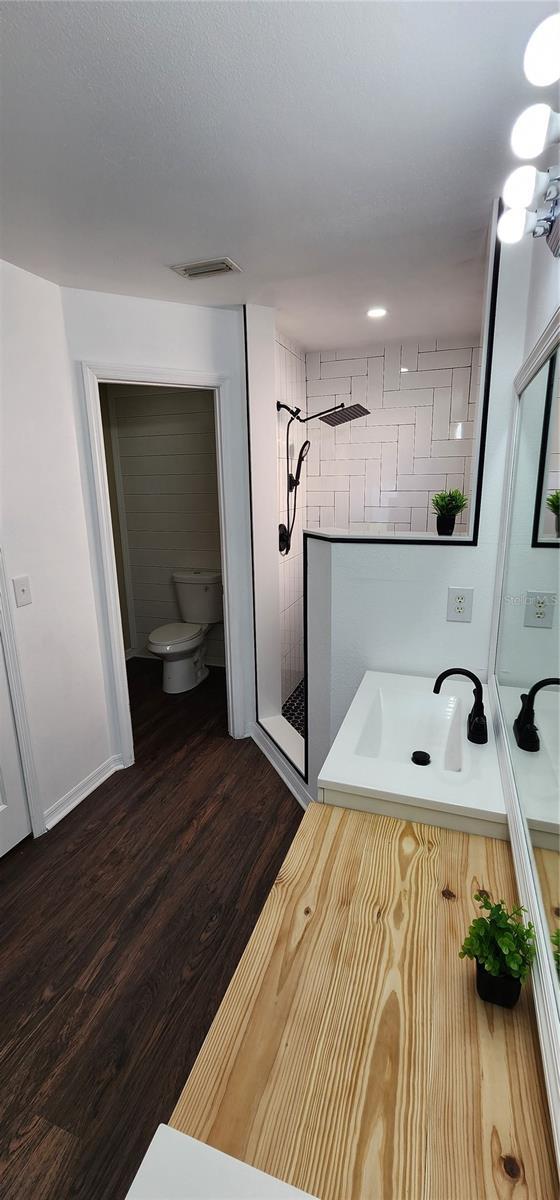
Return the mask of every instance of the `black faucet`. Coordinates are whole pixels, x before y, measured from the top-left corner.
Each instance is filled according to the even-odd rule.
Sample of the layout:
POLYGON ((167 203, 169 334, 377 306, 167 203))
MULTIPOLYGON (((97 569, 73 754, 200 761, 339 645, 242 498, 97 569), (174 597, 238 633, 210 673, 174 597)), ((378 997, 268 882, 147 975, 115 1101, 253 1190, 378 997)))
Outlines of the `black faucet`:
POLYGON ((512 726, 517 744, 523 750, 529 752, 537 752, 540 748, 540 741, 537 729, 534 722, 534 698, 538 691, 547 686, 560 685, 560 678, 546 678, 533 685, 528 693, 521 695, 521 709, 512 726))
POLYGON ((468 670, 460 668, 450 668, 439 675, 434 685, 433 692, 439 694, 442 682, 449 676, 462 675, 470 679, 475 685, 473 693, 474 697, 474 705, 467 719, 467 739, 476 744, 486 744, 488 740, 487 723, 484 711, 483 700, 482 684, 476 675, 468 670))

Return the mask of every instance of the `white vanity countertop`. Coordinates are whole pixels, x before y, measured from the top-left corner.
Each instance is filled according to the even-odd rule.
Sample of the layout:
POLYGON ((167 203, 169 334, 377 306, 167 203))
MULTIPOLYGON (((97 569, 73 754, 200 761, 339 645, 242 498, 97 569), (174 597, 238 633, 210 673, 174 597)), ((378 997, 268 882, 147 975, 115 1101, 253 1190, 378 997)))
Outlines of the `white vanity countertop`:
POLYGON ((398 802, 433 813, 433 823, 437 825, 437 812, 458 812, 464 817, 506 825, 506 813, 487 691, 483 684, 483 695, 488 727, 487 745, 474 745, 467 740, 467 716, 473 706, 473 684, 467 679, 458 677, 445 679, 438 697, 433 695, 434 678, 367 671, 364 676, 320 773, 318 783, 319 789, 379 798, 395 802, 395 817, 398 802), (432 762, 427 766, 418 766, 410 761, 413 750, 429 751, 432 762))
POLYGON ((316 1200, 301 1191, 170 1127, 162 1124, 158 1127, 125 1200, 316 1200))

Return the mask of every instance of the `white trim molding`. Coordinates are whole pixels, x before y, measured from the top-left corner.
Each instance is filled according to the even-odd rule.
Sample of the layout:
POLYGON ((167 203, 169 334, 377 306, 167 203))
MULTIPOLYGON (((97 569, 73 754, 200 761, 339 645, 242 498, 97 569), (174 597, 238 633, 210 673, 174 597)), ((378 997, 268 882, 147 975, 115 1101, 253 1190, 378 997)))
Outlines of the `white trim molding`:
POLYGON ((3 553, 0 549, 0 624, 11 700, 24 780, 27 802, 33 835, 37 837, 45 833, 47 828, 42 806, 35 764, 25 696, 19 662, 17 643, 10 600, 10 591, 3 553))
POLYGON ((297 800, 304 810, 308 805, 314 798, 309 791, 300 774, 294 769, 286 756, 272 740, 261 726, 255 723, 251 731, 251 736, 256 744, 275 769, 277 773, 297 800))
POLYGON ((244 621, 246 605, 242 596, 243 584, 238 562, 243 558, 241 540, 251 535, 239 523, 239 464, 232 433, 240 417, 231 413, 229 377, 211 373, 111 363, 82 362, 85 456, 87 475, 84 484, 88 492, 88 507, 92 521, 92 557, 100 608, 99 619, 113 755, 126 767, 134 761, 133 741, 117 578, 99 396, 99 382, 149 384, 161 387, 209 389, 214 392, 222 580, 224 593, 224 631, 228 720, 229 734, 236 738, 249 736, 252 715, 251 701, 247 694, 247 679, 252 674, 253 648, 252 629, 244 621))
POLYGON ((514 380, 515 391, 519 397, 532 380, 560 345, 560 307, 558 307, 545 329, 519 370, 514 380))
POLYGON ((123 759, 118 756, 113 756, 101 764, 84 779, 72 787, 69 791, 46 810, 45 815, 45 822, 46 830, 50 830, 75 807, 85 799, 102 783, 116 771, 124 767, 123 759))

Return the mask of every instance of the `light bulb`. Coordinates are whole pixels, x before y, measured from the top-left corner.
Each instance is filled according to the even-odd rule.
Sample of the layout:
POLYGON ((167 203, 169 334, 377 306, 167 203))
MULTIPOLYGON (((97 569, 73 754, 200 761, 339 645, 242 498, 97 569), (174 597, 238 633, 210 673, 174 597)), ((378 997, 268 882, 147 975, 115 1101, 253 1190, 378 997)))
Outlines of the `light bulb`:
POLYGON ((557 133, 558 120, 548 104, 540 103, 526 108, 517 119, 513 127, 511 135, 511 147, 516 156, 523 159, 537 158, 557 133))
POLYGON ((556 13, 543 20, 534 31, 530 38, 526 48, 523 63, 525 76, 532 85, 543 87, 548 86, 560 78, 560 14, 556 13))
POLYGON ((502 196, 505 204, 510 208, 528 208, 534 198, 539 183, 544 184, 548 178, 545 172, 540 172, 532 165, 525 165, 517 168, 510 173, 503 187, 502 196))
POLYGON ((374 319, 378 319, 383 317, 387 314, 387 310, 382 307, 372 307, 367 311, 367 316, 374 319))
POLYGON ((530 232, 535 228, 536 222, 536 214, 528 213, 524 208, 520 207, 507 209, 499 219, 497 227, 497 235, 500 241, 507 244, 514 244, 520 241, 526 232, 530 232))

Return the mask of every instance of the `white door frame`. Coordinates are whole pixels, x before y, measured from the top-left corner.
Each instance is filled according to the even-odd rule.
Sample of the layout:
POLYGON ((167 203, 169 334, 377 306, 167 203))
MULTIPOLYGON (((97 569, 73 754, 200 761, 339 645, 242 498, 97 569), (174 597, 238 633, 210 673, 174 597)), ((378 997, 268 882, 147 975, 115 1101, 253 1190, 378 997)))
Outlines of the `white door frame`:
POLYGON ((10 587, 2 551, 0 549, 0 628, 11 700, 19 749, 27 803, 33 835, 38 837, 47 831, 32 748, 32 743, 18 654, 17 644, 9 593, 10 587))
POLYGON ((228 377, 209 373, 102 363, 81 362, 85 414, 84 427, 89 474, 83 484, 89 492, 90 510, 92 514, 95 557, 93 568, 97 576, 98 592, 101 598, 100 631, 112 730, 113 752, 126 768, 134 762, 134 755, 125 654, 123 639, 100 406, 99 383, 121 383, 150 384, 162 387, 209 389, 214 393, 222 580, 224 592, 224 629, 228 723, 231 737, 245 737, 248 732, 244 684, 246 669, 244 661, 253 648, 244 645, 239 637, 231 637, 232 624, 239 628, 239 619, 233 619, 240 605, 233 559, 238 548, 239 528, 239 500, 228 458, 228 447, 224 431, 228 423, 228 377))

